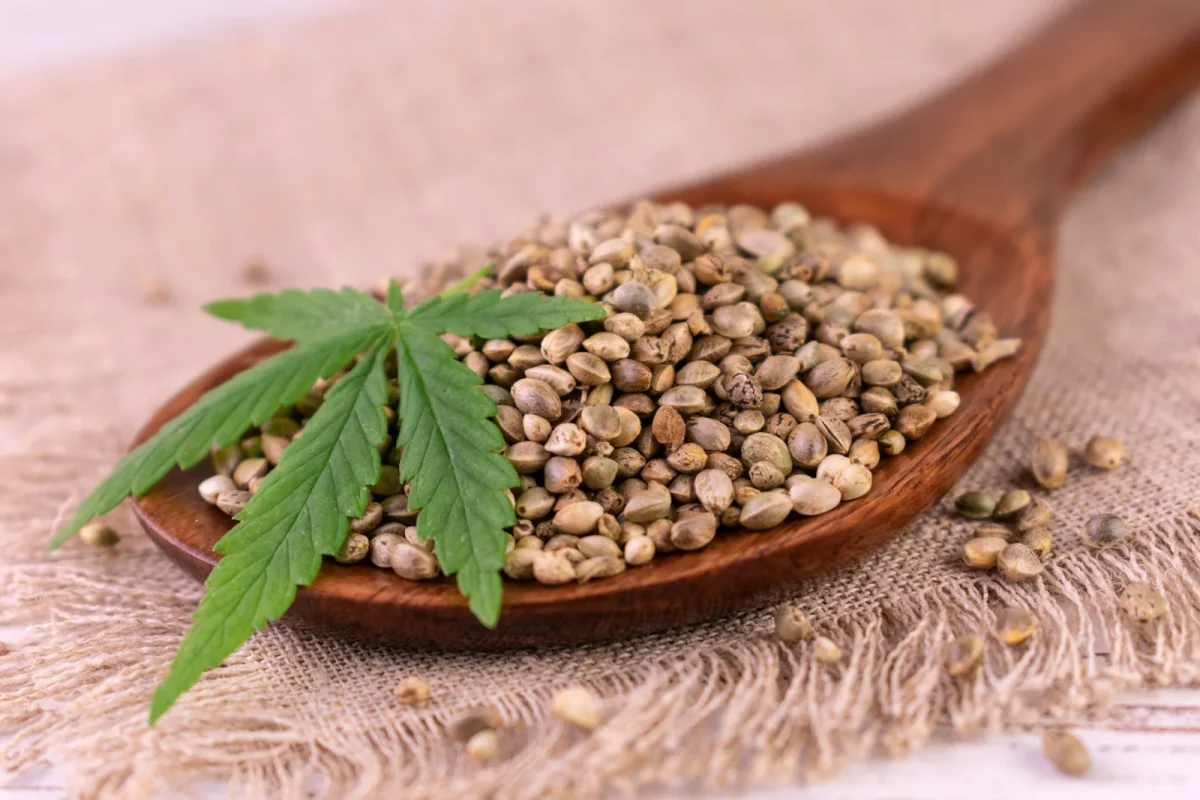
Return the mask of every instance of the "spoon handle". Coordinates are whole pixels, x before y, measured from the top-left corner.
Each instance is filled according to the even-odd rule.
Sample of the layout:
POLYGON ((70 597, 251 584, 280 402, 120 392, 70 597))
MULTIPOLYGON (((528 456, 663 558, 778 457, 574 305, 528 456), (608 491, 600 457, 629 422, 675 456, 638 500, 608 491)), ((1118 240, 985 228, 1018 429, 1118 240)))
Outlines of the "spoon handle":
POLYGON ((700 194, 728 199, 744 194, 811 197, 818 206, 840 215, 862 214, 864 194, 898 223, 892 233, 901 237, 926 238, 948 214, 958 219, 973 218, 1002 230, 1023 228, 1050 234, 1073 190, 1125 142, 1146 128, 1200 82, 1200 0, 1081 0, 996 61, 974 73, 950 89, 869 128, 706 185, 700 194))

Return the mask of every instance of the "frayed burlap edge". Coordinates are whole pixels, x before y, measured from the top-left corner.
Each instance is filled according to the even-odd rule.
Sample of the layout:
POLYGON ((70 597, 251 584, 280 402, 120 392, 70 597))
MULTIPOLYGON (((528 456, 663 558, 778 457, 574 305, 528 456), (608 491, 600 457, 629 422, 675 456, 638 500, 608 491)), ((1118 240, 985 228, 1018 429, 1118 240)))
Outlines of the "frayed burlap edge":
MULTIPOLYGON (((1200 678, 1200 586, 1190 577, 1200 572, 1200 523, 1186 515, 1173 524, 1140 532, 1135 544, 1120 549, 1055 557, 1037 580, 1019 586, 986 578, 942 584, 910 596, 902 592, 868 613, 817 620, 821 630, 843 643, 848 657, 833 669, 815 661, 810 643, 784 647, 766 631, 735 645, 651 660, 633 674, 591 687, 604 698, 606 721, 592 733, 582 733, 547 715, 552 685, 505 693, 506 740, 501 760, 472 769, 445 731, 454 711, 433 707, 397 725, 320 735, 278 712, 268 717, 252 705, 230 704, 219 717, 189 716, 186 743, 149 729, 127 711, 147 705, 151 677, 164 671, 177 636, 137 611, 136 589, 77 564, 68 570, 46 565, 9 568, 0 574, 0 616, 6 619, 48 616, 0 666, 0 728, 17 732, 2 755, 5 769, 25 772, 44 760, 71 764, 86 781, 87 796, 142 796, 203 775, 229 782, 234 793, 302 798, 316 786, 331 798, 371 797, 403 789, 405 796, 589 797, 653 786, 722 787, 773 784, 828 776, 853 757, 875 752, 901 754, 925 743, 940 725, 962 737, 1051 716, 1068 720, 1122 689, 1150 685, 1186 685, 1200 678), (1038 632, 1027 644, 1010 648, 989 637, 982 666, 967 679, 950 679, 944 668, 945 645, 957 634, 990 631, 997 610, 1009 604, 1029 608, 1038 619, 1038 632), (1133 623, 1116 606, 1119 591, 1131 580, 1147 580, 1167 597, 1168 616, 1152 624, 1133 623), (145 644, 135 652, 113 652, 106 642, 140 640, 145 644)), ((191 693, 217 701, 240 669, 237 657, 191 693)))

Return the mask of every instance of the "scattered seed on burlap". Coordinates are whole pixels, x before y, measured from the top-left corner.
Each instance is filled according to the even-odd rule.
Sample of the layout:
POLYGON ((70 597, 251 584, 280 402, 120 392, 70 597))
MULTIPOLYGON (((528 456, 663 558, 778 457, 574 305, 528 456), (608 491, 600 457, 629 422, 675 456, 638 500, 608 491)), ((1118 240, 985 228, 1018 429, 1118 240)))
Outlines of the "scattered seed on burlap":
POLYGON ((1091 438, 1086 445, 1084 452, 1084 459, 1092 466, 1102 469, 1109 470, 1113 469, 1119 465, 1124 455, 1123 441, 1107 436, 1099 435, 1091 438))
POLYGON ((955 500, 955 506, 961 515, 974 519, 985 519, 991 517, 995 511, 997 504, 996 498, 990 493, 978 490, 972 490, 960 494, 955 500))
POLYGON ((1103 513, 1092 516, 1086 523, 1081 537, 1084 544, 1089 547, 1097 549, 1104 549, 1114 547, 1126 541, 1129 535, 1129 531, 1125 522, 1122 518, 1113 514, 1103 513))
POLYGON ((115 546, 120 540, 119 534, 113 529, 99 520, 93 520, 80 528, 79 535, 81 540, 92 547, 107 548, 115 546))
POLYGON ((428 701, 431 691, 430 684, 425 680, 416 676, 409 676, 404 678, 396 685, 394 692, 396 699, 401 703, 407 705, 418 705, 428 701))
POLYGON ((825 664, 836 664, 840 663, 843 657, 843 652, 839 645, 829 638, 824 636, 818 636, 813 645, 813 650, 816 660, 825 664))
POLYGON ((1034 634, 1037 626, 1036 618, 1026 609, 1018 607, 1007 607, 998 612, 994 632, 997 639, 1007 645, 1013 646, 1024 642, 1034 634))
POLYGON ((789 645, 811 637, 812 631, 812 625, 806 613, 802 610, 792 605, 784 605, 776 610, 774 618, 775 631, 777 638, 789 645))
POLYGON ((588 730, 596 728, 601 722, 603 718, 600 701, 590 690, 582 686, 571 686, 556 692, 551 701, 551 714, 571 724, 588 730))
POLYGON ((1061 773, 1071 776, 1080 776, 1088 772, 1091 766, 1091 760, 1086 746, 1072 733, 1059 729, 1048 729, 1042 735, 1042 749, 1046 757, 1061 773))
MULTIPOLYGON (((540 223, 529 233, 490 248, 485 257, 500 267, 478 279, 471 290, 558 293, 595 302, 608 313, 602 321, 567 324, 537 336, 482 341, 450 334, 441 337, 483 382, 479 389, 498 406, 496 421, 521 485, 512 491, 516 518, 503 565, 506 578, 558 585, 606 578, 665 553, 704 547, 732 528, 768 531, 791 515, 818 515, 871 493, 874 471, 964 405, 952 386, 955 370, 978 370, 1015 352, 1020 342, 1002 339, 986 312, 952 290, 958 271, 952 258, 925 250, 891 245, 869 225, 840 226, 789 202, 765 211, 746 206, 703 209, 642 201, 630 213, 596 212, 540 223), (640 535, 627 535, 625 526, 640 526, 640 535)), ((396 384, 390 381, 383 463, 368 512, 353 522, 338 559, 373 564, 415 581, 441 574, 435 553, 403 532, 415 523, 398 470, 396 384)), ((212 456, 215 477, 201 485, 202 498, 232 515, 241 511, 345 371, 317 383, 304 398, 212 456)), ((455 260, 437 263, 436 272, 451 281, 476 266, 455 260)))
POLYGON ((999 556, 1009 545, 1008 539, 994 536, 984 536, 968 540, 963 546, 962 551, 963 562, 970 568, 986 570, 996 567, 999 556))
POLYGON ((1163 617, 1167 611, 1166 598, 1150 584, 1142 581, 1134 581, 1129 583, 1121 593, 1118 599, 1118 604, 1122 611, 1132 619, 1141 622, 1149 622, 1163 617))
POLYGON ((1030 459, 1031 471, 1036 481, 1045 488, 1053 489, 1062 485, 1065 480, 1068 464, 1068 458, 1067 451, 1059 441, 1049 438, 1037 440, 1032 449, 1030 459))
POLYGON ((1022 582, 1037 577, 1045 569, 1042 561, 1034 551, 1024 544, 1018 543, 1012 543, 1000 552, 997 558, 997 566, 1002 576, 1007 580, 1014 582, 1022 582))
POLYGON ((976 634, 965 634, 953 640, 947 648, 946 659, 946 668, 949 675, 956 678, 970 674, 979 666, 984 650, 984 640, 976 634))
POLYGON ((488 761, 495 757, 499 748, 499 733, 494 730, 483 730, 470 737, 465 746, 465 750, 470 757, 477 761, 488 761))

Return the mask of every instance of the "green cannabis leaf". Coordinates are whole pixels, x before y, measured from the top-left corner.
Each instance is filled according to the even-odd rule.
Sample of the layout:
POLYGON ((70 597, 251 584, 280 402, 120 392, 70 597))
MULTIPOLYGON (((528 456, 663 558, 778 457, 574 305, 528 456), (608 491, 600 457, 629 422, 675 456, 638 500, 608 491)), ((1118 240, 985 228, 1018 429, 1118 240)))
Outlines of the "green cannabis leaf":
POLYGON ((560 327, 570 323, 604 318, 605 312, 600 306, 564 296, 547 297, 539 292, 529 292, 502 297, 499 288, 470 295, 460 293, 432 298, 408 312, 407 319, 432 332, 450 332, 463 336, 479 336, 485 338, 498 338, 527 335, 560 327))
POLYGON ((515 470, 500 453, 504 440, 493 421, 496 405, 476 387, 482 382, 437 335, 444 333, 492 338, 524 335, 604 316, 604 310, 593 303, 530 292, 502 297, 499 289, 466 295, 473 281, 406 311, 400 287, 392 281, 383 304, 356 289, 298 291, 211 303, 209 313, 296 343, 293 347, 243 372, 212 391, 123 459, 55 536, 51 547, 59 546, 91 518, 115 508, 126 496, 143 494, 176 464, 185 468, 197 463, 215 446, 226 446, 303 396, 319 378, 328 378, 359 356, 357 364, 327 392, 325 400, 237 518, 238 522, 213 548, 224 556, 205 582, 207 592, 167 676, 152 700, 151 723, 158 719, 189 686, 290 606, 297 588, 314 580, 323 556, 338 552, 348 533, 348 519, 362 515, 380 471, 379 447, 387 436, 385 360, 395 347, 400 395, 400 472, 409 485, 409 507, 419 510, 417 525, 421 538, 433 540, 443 572, 454 575, 474 614, 486 625, 495 625, 500 611, 506 528, 514 523, 513 507, 503 491, 519 484, 515 470))
POLYGON ((205 582, 206 593, 167 676, 153 695, 149 720, 152 725, 205 670, 216 666, 269 621, 280 617, 292 603, 297 586, 311 583, 320 568, 322 556, 337 553, 347 535, 348 518, 361 516, 370 498, 366 487, 378 479, 381 464, 378 449, 388 430, 381 406, 387 400, 383 361, 386 348, 380 340, 349 373, 331 388, 322 404, 306 426, 304 435, 284 451, 277 469, 269 472, 244 510, 237 517, 239 523, 216 543, 215 551, 224 555, 205 582))
POLYGON ((474 614, 487 626, 494 626, 500 613, 501 585, 499 573, 505 561, 503 529, 515 523, 513 508, 503 490, 518 485, 518 476, 510 463, 496 452, 505 446, 499 429, 488 419, 496 414, 496 407, 484 393, 472 391, 483 380, 455 358, 452 349, 433 334, 449 331, 459 335, 492 338, 525 335, 575 322, 603 318, 605 311, 597 305, 562 296, 550 297, 534 292, 503 296, 499 289, 472 294, 445 294, 428 300, 405 314, 395 332, 400 379, 400 444, 404 447, 400 465, 401 479, 411 481, 408 502, 410 508, 421 509, 417 522, 420 538, 434 541, 439 562, 447 575, 454 575, 474 614))
POLYGON ((50 546, 52 550, 60 546, 90 520, 115 508, 128 496, 144 494, 176 464, 183 468, 192 466, 208 455, 213 445, 224 446, 238 440, 248 427, 260 424, 271 417, 282 406, 294 403, 306 394, 316 380, 329 377, 389 330, 390 326, 373 326, 349 330, 326 339, 295 347, 241 373, 204 396, 191 408, 165 425, 151 438, 120 460, 112 472, 81 504, 73 516, 57 533, 50 546))

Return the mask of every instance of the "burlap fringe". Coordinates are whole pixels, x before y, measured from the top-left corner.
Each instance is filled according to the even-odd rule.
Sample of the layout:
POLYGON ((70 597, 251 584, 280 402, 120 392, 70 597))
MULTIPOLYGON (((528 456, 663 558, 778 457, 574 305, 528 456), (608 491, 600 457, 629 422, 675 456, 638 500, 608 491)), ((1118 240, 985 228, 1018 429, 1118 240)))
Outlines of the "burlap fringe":
MULTIPOLYGON (((1200 678, 1200 524, 1184 516, 1171 525, 1140 533, 1135 546, 1107 552, 1070 554, 1054 559, 1041 578, 1027 585, 1010 585, 985 576, 907 597, 903 591, 870 613, 816 618, 820 629, 842 643, 848 656, 838 669, 816 663, 809 643, 784 648, 766 631, 735 646, 649 661, 638 671, 592 687, 606 699, 607 720, 590 735, 572 729, 546 715, 553 686, 515 687, 495 699, 509 726, 504 757, 489 766, 473 766, 443 731, 456 709, 430 708, 399 719, 382 712, 379 726, 312 728, 311 719, 277 704, 269 714, 255 697, 227 693, 250 666, 235 657, 191 691, 205 711, 178 719, 188 737, 147 729, 144 715, 151 689, 176 647, 185 598, 173 600, 80 564, 19 566, 0 571, 0 614, 5 621, 43 616, 24 644, 0 662, 0 728, 13 736, 2 757, 6 770, 23 772, 52 761, 81 797, 145 796, 202 776, 229 782, 234 795, 303 798, 314 788, 331 799, 381 796, 588 797, 655 786, 720 787, 794 782, 832 774, 853 757, 876 751, 898 754, 920 746, 941 726, 961 737, 1029 722, 1046 715, 1068 719, 1121 689, 1156 684, 1187 685, 1200 678), (998 608, 1022 605, 1037 615, 1039 631, 1028 644, 1010 649, 990 639, 982 667, 969 679, 951 680, 944 671, 944 646, 956 633, 990 630, 998 608), (1166 596, 1170 613, 1159 622, 1140 626, 1121 616, 1115 601, 1125 583, 1147 579, 1166 596), (111 643, 139 641, 137 649, 118 651, 111 643)), ((158 559, 147 550, 135 558, 158 559)), ((302 691, 291 700, 303 707, 302 691)))

